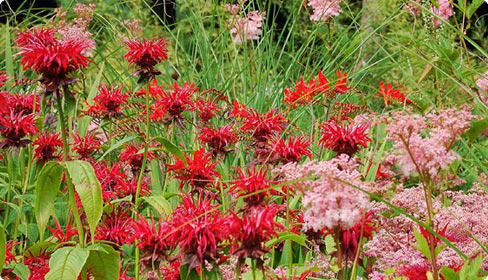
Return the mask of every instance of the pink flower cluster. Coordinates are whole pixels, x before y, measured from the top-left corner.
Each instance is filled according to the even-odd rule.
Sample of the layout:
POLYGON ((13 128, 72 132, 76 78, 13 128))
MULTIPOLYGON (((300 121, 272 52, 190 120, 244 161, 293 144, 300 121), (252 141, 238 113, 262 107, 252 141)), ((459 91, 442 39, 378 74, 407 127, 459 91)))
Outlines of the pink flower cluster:
POLYGON ((311 6, 313 10, 313 14, 311 15, 310 16, 310 20, 313 21, 324 21, 330 18, 334 17, 338 15, 342 12, 342 10, 340 6, 341 0, 309 0, 308 2, 308 6, 311 6))
POLYGON ((282 176, 285 181, 294 181, 293 186, 297 188, 304 193, 302 202, 305 209, 304 214, 304 228, 319 231, 325 227, 332 230, 338 227, 343 230, 347 230, 354 226, 362 217, 362 213, 366 212, 369 207, 370 203, 367 195, 351 186, 355 186, 361 188, 368 188, 367 184, 361 181, 361 175, 357 169, 358 165, 355 159, 343 154, 331 160, 319 162, 312 161, 302 165, 288 164, 273 171, 282 176))
POLYGON ((405 175, 418 174, 421 176, 427 176, 434 181, 438 179, 439 172, 443 169, 447 169, 451 163, 460 157, 456 152, 451 150, 452 145, 458 140, 460 135, 469 128, 471 119, 477 119, 471 113, 471 107, 467 106, 462 106, 459 110, 455 109, 448 109, 442 110, 437 114, 429 114, 425 117, 418 115, 412 115, 402 111, 393 113, 391 117, 384 119, 387 124, 387 131, 389 134, 389 139, 394 141, 394 151, 387 159, 388 162, 392 162, 397 164, 405 175))
MULTIPOLYGON (((439 0, 439 8, 434 5, 432 5, 431 9, 432 13, 433 13, 442 19, 446 21, 448 21, 450 17, 454 15, 454 11, 451 2, 448 0, 439 0)), ((437 27, 441 26, 443 22, 437 18, 434 18, 433 21, 434 26, 437 27)))
POLYGON ((480 93, 480 98, 482 102, 488 105, 488 72, 487 70, 484 74, 484 76, 480 78, 476 81, 476 85, 480 88, 479 95, 480 93))
POLYGON ((233 37, 233 41, 237 43, 242 43, 248 40, 257 40, 262 33, 262 23, 266 14, 266 12, 253 11, 249 13, 247 17, 242 17, 238 15, 241 11, 241 7, 237 4, 233 5, 226 4, 225 7, 231 14, 231 18, 229 20, 229 27, 231 28, 230 32, 233 37))

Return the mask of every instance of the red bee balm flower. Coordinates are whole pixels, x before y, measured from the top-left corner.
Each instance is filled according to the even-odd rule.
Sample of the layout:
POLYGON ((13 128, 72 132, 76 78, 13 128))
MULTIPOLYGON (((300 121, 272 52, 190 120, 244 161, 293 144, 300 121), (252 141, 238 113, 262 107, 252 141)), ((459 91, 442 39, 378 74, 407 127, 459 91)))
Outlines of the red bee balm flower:
POLYGON ((195 151, 192 159, 185 155, 186 160, 186 164, 182 161, 180 159, 176 159, 176 163, 172 165, 166 164, 168 171, 172 171, 177 174, 176 178, 181 180, 180 188, 182 188, 185 183, 189 184, 192 188, 199 189, 205 188, 208 185, 212 185, 215 181, 215 177, 220 177, 220 175, 215 169, 216 163, 212 162, 211 155, 206 153, 203 148, 202 149, 195 151))
POLYGON ((239 168, 237 170, 237 176, 234 181, 231 182, 232 186, 231 185, 230 191, 238 194, 238 198, 244 196, 244 200, 248 206, 256 206, 264 204, 266 196, 267 198, 273 190, 273 184, 277 183, 266 178, 267 168, 263 168, 256 171, 254 167, 251 169, 247 169, 247 175, 239 168))
POLYGON ((221 108, 214 102, 208 99, 206 100, 202 98, 196 101, 191 109, 191 111, 197 111, 198 119, 200 122, 205 124, 207 123, 219 113, 221 112, 221 108))
MULTIPOLYGON (((143 160, 144 156, 144 144, 139 145, 135 143, 131 143, 133 144, 128 145, 125 147, 125 151, 123 152, 119 155, 120 159, 121 160, 126 162, 130 164, 131 167, 133 172, 138 173, 142 167, 143 160)), ((150 161, 156 157, 156 155, 150 151, 148 151, 147 156, 147 160, 150 161)))
POLYGON ((281 137, 275 136, 277 137, 271 137, 265 148, 256 150, 256 157, 260 159, 262 162, 267 163, 276 164, 281 163, 285 164, 291 162, 297 162, 301 160, 305 156, 311 158, 311 153, 309 149, 310 143, 302 137, 289 136, 286 141, 281 137))
POLYGON ((33 143, 34 146, 37 146, 34 157, 38 159, 38 161, 42 162, 46 162, 51 160, 56 159, 60 156, 60 153, 56 154, 57 148, 61 148, 63 145, 61 139, 59 138, 59 134, 53 133, 47 133, 39 136, 33 143))
POLYGON ((200 127, 201 133, 197 139, 203 144, 207 144, 211 149, 212 154, 215 156, 220 153, 227 153, 229 150, 226 149, 227 146, 236 142, 237 141, 237 137, 232 129, 232 125, 228 125, 218 128, 200 127))
POLYGON ((283 102, 292 104, 294 109, 297 105, 303 105, 308 104, 312 102, 315 95, 322 93, 329 93, 329 82, 325 76, 323 75, 322 71, 319 71, 317 80, 310 79, 308 85, 304 82, 303 77, 299 79, 301 80, 295 86, 293 91, 288 89, 284 89, 285 98, 283 102))
POLYGON ((8 146, 14 146, 19 147, 26 146, 30 141, 23 138, 29 135, 33 135, 39 131, 34 125, 35 119, 34 115, 29 115, 25 116, 21 113, 14 113, 11 107, 9 116, 0 116, 0 133, 5 139, 0 142, 0 148, 8 146))
POLYGON ((141 41, 135 40, 128 40, 124 42, 130 49, 128 53, 124 57, 130 63, 136 66, 137 70, 133 75, 140 75, 143 80, 155 76, 161 73, 153 67, 160 62, 168 59, 167 48, 167 44, 164 39, 150 40, 142 39, 141 41))
POLYGON ((133 233, 133 224, 134 222, 128 213, 130 210, 121 210, 116 207, 110 214, 106 216, 103 222, 97 228, 95 238, 97 240, 103 240, 113 242, 120 246, 124 244, 130 244, 129 238, 133 233))
POLYGON ((60 41, 53 36, 54 30, 33 30, 20 32, 17 41, 18 46, 20 50, 21 62, 24 69, 31 69, 42 75, 41 81, 46 85, 46 91, 51 92, 55 91, 60 85, 67 85, 75 81, 66 76, 82 67, 87 67, 88 59, 83 54, 86 49, 91 47, 89 42, 81 40, 76 40, 60 41))
POLYGON ((127 103, 128 96, 121 91, 122 87, 113 88, 109 88, 106 86, 99 86, 99 93, 93 100, 95 104, 90 106, 87 111, 88 114, 98 116, 111 118, 120 116, 121 107, 127 103))
POLYGON ((161 91, 161 97, 156 101, 152 107, 153 113, 151 116, 151 119, 156 121, 161 120, 167 121, 179 120, 183 119, 182 113, 186 110, 189 105, 193 104, 192 97, 193 94, 198 91, 198 88, 195 88, 193 83, 191 84, 187 82, 184 83, 183 87, 180 86, 175 82, 172 87, 172 90, 168 91, 161 91))
POLYGON ((182 200, 182 204, 174 210, 172 219, 170 222, 174 229, 168 238, 174 245, 178 245, 184 253, 185 257, 191 268, 198 267, 206 261, 213 261, 219 258, 220 244, 228 236, 227 225, 227 219, 218 211, 219 205, 212 205, 212 197, 203 197, 200 195, 198 199, 194 200, 191 195, 185 195, 182 200))
POLYGON ((142 257, 141 256, 141 261, 144 265, 149 266, 164 259, 167 255, 167 251, 173 249, 167 241, 167 236, 172 228, 167 223, 160 220, 156 225, 156 224, 153 218, 151 226, 145 217, 139 216, 139 219, 133 223, 133 231, 134 233, 129 240, 132 244, 134 240, 138 239, 137 247, 140 249, 142 257))
POLYGON ((9 97, 8 104, 13 110, 16 114, 19 113, 23 113, 21 114, 26 115, 34 113, 34 111, 39 112, 40 108, 39 100, 38 99, 36 95, 37 94, 15 94, 10 96, 9 97))
POLYGON ((74 135, 73 139, 74 141, 73 146, 73 151, 74 151, 83 159, 87 159, 96 151, 100 151, 100 145, 101 143, 99 139, 94 134, 90 133, 89 133, 82 138, 79 134, 74 135))
POLYGON ((254 110, 250 109, 245 117, 245 121, 241 128, 242 131, 246 131, 250 132, 252 137, 258 142, 266 142, 267 138, 277 133, 282 132, 285 128, 285 118, 274 110, 271 110, 266 113, 261 114, 254 110))
POLYGON ((264 243, 273 238, 278 236, 276 230, 285 228, 282 225, 274 221, 275 216, 279 210, 279 206, 275 205, 271 205, 264 208, 253 207, 249 214, 245 215, 241 218, 234 214, 231 223, 231 233, 234 240, 232 248, 233 254, 240 258, 249 258, 258 259, 265 254, 267 250, 264 243))
POLYGON ((367 147, 367 142, 371 142, 371 140, 366 133, 368 126, 364 124, 356 126, 354 124, 344 125, 339 125, 335 122, 328 121, 321 125, 323 135, 319 142, 323 143, 325 147, 330 148, 338 154, 346 154, 351 156, 360 150, 360 146, 367 147))
POLYGON ((375 96, 379 97, 383 97, 384 98, 385 106, 386 106, 392 103, 392 101, 398 101, 402 103, 407 103, 408 105, 412 101, 405 97, 406 89, 405 87, 402 92, 401 85, 402 84, 398 83, 398 89, 394 89, 390 83, 387 83, 386 87, 385 89, 385 85, 383 81, 381 81, 380 84, 380 88, 378 94, 375 96))

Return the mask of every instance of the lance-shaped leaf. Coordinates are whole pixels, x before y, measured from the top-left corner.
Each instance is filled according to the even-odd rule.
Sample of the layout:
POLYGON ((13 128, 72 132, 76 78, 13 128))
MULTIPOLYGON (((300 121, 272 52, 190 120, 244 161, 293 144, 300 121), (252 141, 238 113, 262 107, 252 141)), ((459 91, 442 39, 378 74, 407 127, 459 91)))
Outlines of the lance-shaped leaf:
POLYGON ((108 245, 97 244, 87 248, 90 250, 88 259, 87 260, 85 266, 87 269, 93 276, 95 280, 118 280, 119 276, 120 254, 114 249, 108 245))
POLYGON ((49 264, 50 271, 45 275, 45 280, 76 280, 87 260, 89 255, 89 251, 85 248, 69 247, 66 247, 56 250, 51 257, 49 264))

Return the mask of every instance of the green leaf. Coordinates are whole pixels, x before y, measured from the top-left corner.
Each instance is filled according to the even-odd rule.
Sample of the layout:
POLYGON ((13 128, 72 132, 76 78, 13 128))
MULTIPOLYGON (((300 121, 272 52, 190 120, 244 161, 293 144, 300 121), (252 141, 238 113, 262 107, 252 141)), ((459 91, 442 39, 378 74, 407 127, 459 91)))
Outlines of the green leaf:
POLYGON ((427 241, 425 237, 416 229, 414 229, 414 235, 417 242, 417 243, 413 245, 417 250, 423 254, 426 258, 430 260, 431 258, 431 254, 429 246, 427 241))
POLYGON ((470 129, 464 134, 469 138, 470 142, 472 142, 484 131, 488 128, 488 119, 483 119, 485 120, 481 120, 472 122, 470 129))
POLYGON ((55 251, 52 255, 49 264, 50 271, 45 275, 45 280, 76 280, 87 260, 89 256, 89 251, 85 248, 68 247, 64 247, 55 251))
POLYGON ((185 265, 180 266, 180 276, 181 280, 199 280, 200 278, 198 274, 196 273, 195 269, 189 269, 189 264, 185 264, 185 265))
POLYGON ((483 4, 485 0, 473 0, 467 7, 466 12, 466 16, 468 19, 471 18, 478 8, 483 4))
POLYGON ((34 211, 37 224, 39 229, 40 239, 42 242, 45 229, 54 207, 54 204, 62 179, 64 168, 59 162, 51 161, 44 165, 40 172, 35 189, 34 204, 34 211))
POLYGON ((89 162, 78 160, 73 161, 69 161, 65 163, 69 174, 77 192, 81 200, 88 224, 89 225, 92 238, 95 234, 95 230, 101 218, 103 211, 103 203, 101 186, 96 176, 92 166, 89 162))
POLYGON ((102 62, 102 64, 99 69, 100 69, 95 79, 95 80, 91 86, 90 89, 87 99, 87 103, 90 105, 93 105, 93 100, 96 95, 98 91, 98 87, 99 85, 104 72, 105 62, 102 62))
POLYGON ((114 249, 108 245, 97 244, 93 246, 88 247, 89 252, 89 256, 85 264, 85 266, 90 273, 94 276, 95 280, 118 280, 119 276, 120 254, 114 249))
POLYGON ((2 226, 0 224, 0 274, 3 269, 5 259, 6 255, 6 239, 4 230, 2 226))
POLYGON ((103 160, 109 153, 117 149, 123 145, 125 143, 133 140, 137 138, 136 136, 129 136, 119 141, 113 145, 111 145, 109 149, 100 157, 99 161, 103 160))
POLYGON ((154 140, 159 142, 160 143, 164 146, 166 150, 182 161, 186 164, 186 158, 184 154, 177 146, 173 144, 168 140, 162 137, 156 137, 154 140))
POLYGON ((306 246, 306 238, 302 236, 298 235, 294 233, 288 232, 280 232, 278 238, 271 240, 266 243, 266 247, 269 247, 274 245, 275 244, 285 240, 290 240, 303 246, 306 246))
POLYGON ((162 196, 148 196, 141 198, 144 200, 149 203, 152 207, 154 207, 157 212, 161 215, 170 215, 172 212, 172 208, 170 203, 162 196))
POLYGON ((14 75, 14 68, 12 51, 11 47, 10 36, 9 23, 8 20, 5 26, 6 27, 5 42, 5 61, 6 63, 5 68, 7 73, 13 77, 14 75))
POLYGON ((24 280, 26 280, 29 278, 30 272, 29 268, 25 265, 22 263, 17 263, 13 269, 13 273, 20 278, 24 280))
POLYGON ((446 279, 453 280, 460 280, 459 277, 459 276, 455 271, 450 268, 446 267, 442 267, 440 272, 442 276, 446 279))

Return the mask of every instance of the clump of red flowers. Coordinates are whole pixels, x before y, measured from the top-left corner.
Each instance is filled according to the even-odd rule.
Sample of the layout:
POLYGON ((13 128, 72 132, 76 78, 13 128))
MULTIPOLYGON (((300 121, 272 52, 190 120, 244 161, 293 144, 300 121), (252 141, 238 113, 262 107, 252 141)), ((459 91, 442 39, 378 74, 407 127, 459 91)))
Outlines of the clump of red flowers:
POLYGON ((219 259, 222 250, 221 243, 229 236, 227 231, 228 223, 227 219, 219 210, 220 205, 212 204, 212 196, 204 196, 201 192, 199 196, 196 200, 190 195, 183 196, 181 204, 174 211, 170 222, 173 229, 169 235, 169 239, 173 244, 178 245, 184 254, 185 258, 185 263, 189 263, 191 268, 197 268, 206 261, 212 263, 219 259))
POLYGON ((134 225, 133 227, 134 219, 133 221, 129 214, 129 209, 125 210, 117 208, 114 208, 110 214, 106 215, 104 219, 97 228, 95 238, 97 240, 104 240, 112 242, 120 246, 124 244, 130 244, 130 236, 133 235, 134 225))
POLYGON ((231 183, 230 191, 235 194, 239 197, 243 197, 244 202, 246 202, 247 206, 252 207, 263 205, 265 204, 265 199, 268 198, 273 191, 273 185, 277 183, 266 178, 267 172, 267 168, 264 167, 258 170, 254 167, 251 169, 248 168, 245 173, 241 168, 237 168, 237 176, 231 183))
POLYGON ((232 128, 233 125, 229 124, 231 125, 226 125, 222 127, 217 128, 209 127, 200 127, 201 134, 197 138, 202 144, 206 144, 210 149, 211 153, 215 156, 219 154, 226 154, 231 150, 227 148, 230 144, 234 144, 237 140, 237 136, 234 132, 232 128))
POLYGON ((247 132, 255 139, 257 143, 261 143, 266 142, 269 137, 278 133, 282 132, 285 128, 285 120, 284 116, 279 113, 276 113, 276 110, 271 110, 265 113, 258 113, 255 109, 244 110, 238 113, 244 118, 244 121, 241 130, 247 132))
POLYGON ((53 234, 51 238, 51 240, 55 238, 57 239, 56 241, 60 243, 69 241, 72 237, 77 235, 78 233, 76 229, 72 226, 69 218, 64 231, 59 222, 57 219, 54 219, 56 226, 56 228, 52 228, 48 226, 47 227, 52 233, 53 234))
POLYGON ((139 216, 139 219, 133 223, 133 234, 128 241, 132 243, 135 239, 139 240, 136 246, 141 250, 141 263, 147 266, 151 266, 154 264, 158 264, 168 256, 168 251, 174 248, 169 243, 167 237, 171 229, 166 222, 160 220, 156 223, 153 217, 151 225, 143 216, 139 216))
POLYGON ((30 135, 31 136, 37 133, 38 129, 35 127, 35 123, 36 119, 33 114, 24 116, 22 112, 16 113, 10 108, 9 114, 5 116, 0 116, 0 133, 4 139, 0 143, 0 148, 12 146, 19 147, 25 146, 30 143, 30 140, 24 138, 30 135))
POLYGON ((95 116, 107 118, 115 118, 121 115, 121 110, 127 102, 128 96, 122 92, 122 87, 110 88, 102 84, 99 88, 99 93, 94 99, 94 105, 89 105, 87 112, 89 114, 95 116))
POLYGON ((304 81, 302 76, 299 82, 295 85, 294 90, 284 89, 285 98, 284 101, 286 103, 290 103, 294 109, 298 105, 304 105, 309 104, 313 101, 314 97, 318 94, 328 94, 330 90, 329 82, 320 69, 317 79, 310 79, 307 85, 304 81))
POLYGON ((83 67, 87 68, 88 58, 83 55, 88 48, 91 48, 91 43, 81 39, 61 41, 54 37, 55 30, 49 29, 33 29, 19 32, 17 40, 18 47, 20 51, 18 55, 21 56, 21 63, 24 69, 32 69, 42 76, 40 80, 46 87, 46 92, 53 92, 60 86, 71 84, 75 79, 66 77, 71 73, 83 67))
POLYGON ((327 121, 321 125, 322 133, 322 137, 319 142, 323 143, 324 147, 330 148, 338 154, 346 154, 351 156, 361 149, 361 147, 366 147, 368 142, 371 142, 371 140, 367 135, 368 126, 364 124, 355 125, 354 123, 346 124, 339 124, 336 122, 331 121, 327 121))
POLYGON ((36 146, 34 156, 38 161, 43 163, 52 160, 60 158, 60 153, 58 153, 58 148, 62 148, 63 144, 60 138, 58 133, 44 133, 40 135, 33 143, 34 146, 36 146))
POLYGON ((168 53, 167 44, 166 40, 162 39, 152 40, 143 39, 141 40, 128 40, 124 42, 129 47, 129 51, 124 57, 130 64, 134 64, 136 67, 136 72, 132 75, 137 75, 141 77, 140 82, 144 81, 162 73, 154 67, 160 62, 168 59, 168 53))
POLYGON ((192 159, 185 154, 185 162, 178 158, 176 158, 176 161, 173 165, 167 164, 168 170, 173 172, 177 175, 174 177, 181 181, 180 188, 181 188, 186 184, 190 185, 194 190, 203 189, 209 185, 213 185, 215 181, 215 177, 220 177, 220 174, 215 170, 216 162, 212 162, 212 158, 210 154, 205 152, 203 148, 202 149, 195 151, 192 159))
POLYGON ((40 106, 39 101, 36 94, 16 94, 12 95, 7 95, 7 99, 5 103, 0 101, 0 105, 5 106, 5 110, 6 109, 11 107, 15 114, 20 113, 27 115, 31 114, 35 112, 39 112, 40 106))
POLYGON ((201 98, 197 100, 196 100, 193 105, 191 109, 191 111, 197 111, 198 120, 202 123, 206 124, 219 113, 220 113, 222 108, 218 106, 215 102, 210 99, 207 99, 201 98))
POLYGON ((384 98, 385 106, 389 105, 390 104, 394 101, 395 101, 408 104, 411 103, 411 102, 412 101, 405 97, 406 92, 406 88, 401 89, 401 85, 402 84, 398 83, 398 88, 396 89, 389 83, 387 83, 386 88, 383 81, 380 82, 380 87, 379 91, 376 96, 378 97, 382 97, 384 98))

